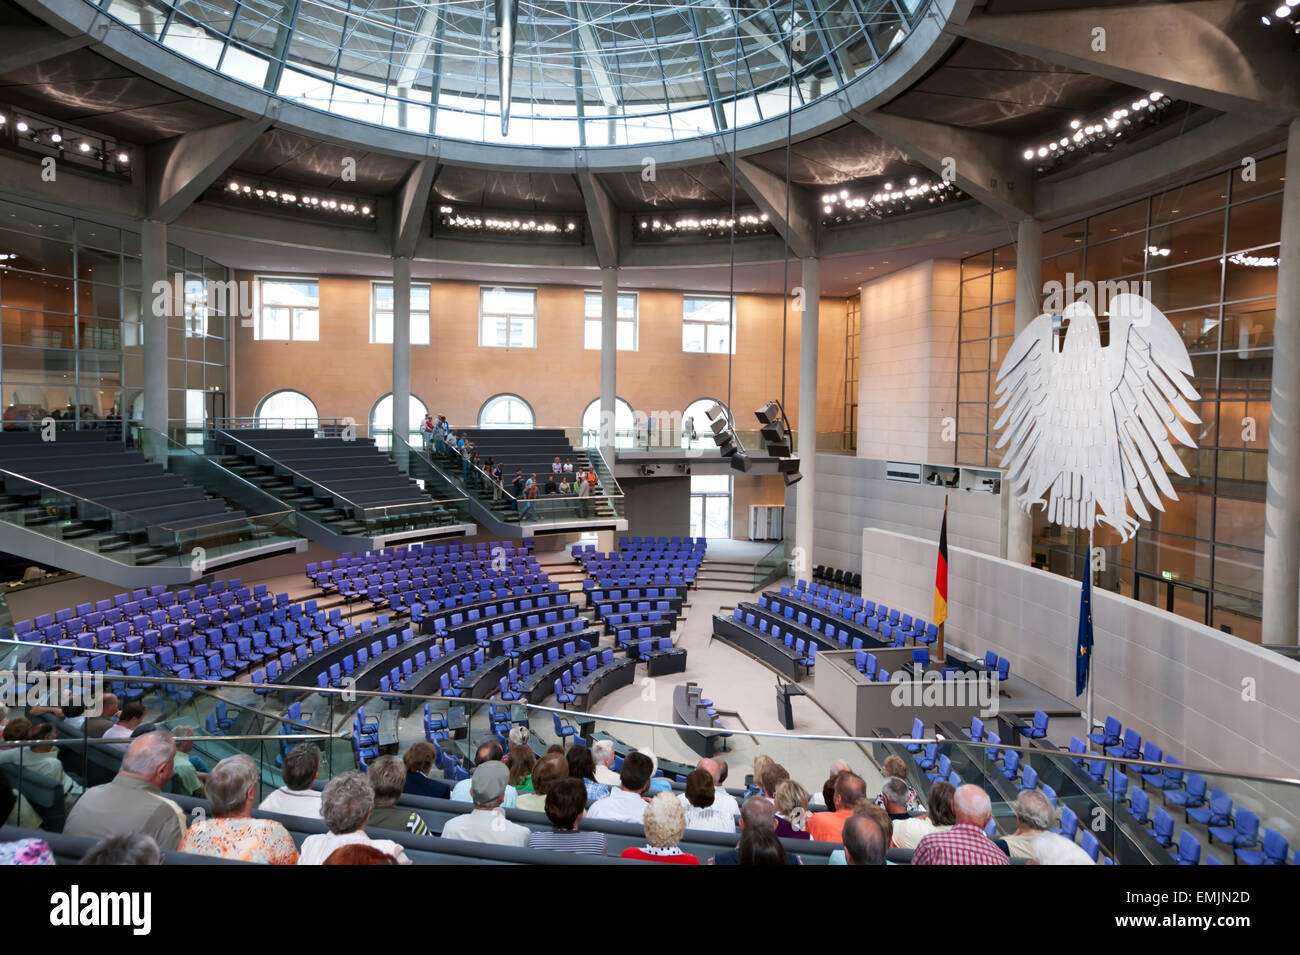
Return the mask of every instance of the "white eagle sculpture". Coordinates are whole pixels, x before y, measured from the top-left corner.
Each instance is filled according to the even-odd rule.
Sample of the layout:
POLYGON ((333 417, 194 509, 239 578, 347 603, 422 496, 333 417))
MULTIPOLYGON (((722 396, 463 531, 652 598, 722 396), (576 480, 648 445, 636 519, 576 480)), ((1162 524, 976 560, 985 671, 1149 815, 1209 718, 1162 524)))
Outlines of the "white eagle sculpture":
POLYGON ((1098 522, 1113 527, 1126 542, 1140 525, 1129 509, 1145 522, 1151 520, 1147 504, 1163 512, 1162 495, 1178 500, 1165 468, 1188 477, 1170 438, 1195 449, 1196 443, 1183 424, 1201 422, 1187 402, 1201 397, 1186 378, 1194 373, 1183 339, 1165 316, 1146 297, 1121 293, 1109 301, 1110 344, 1103 349, 1093 309, 1085 302, 1071 303, 1062 314, 1069 323, 1063 349, 1055 350, 1052 315, 1040 314, 1017 336, 997 375, 998 408, 1006 407, 995 427, 1003 430, 996 447, 1010 446, 1000 466, 1006 470, 1005 480, 1027 514, 1034 505, 1045 507, 1048 519, 1065 527, 1092 530, 1098 522))

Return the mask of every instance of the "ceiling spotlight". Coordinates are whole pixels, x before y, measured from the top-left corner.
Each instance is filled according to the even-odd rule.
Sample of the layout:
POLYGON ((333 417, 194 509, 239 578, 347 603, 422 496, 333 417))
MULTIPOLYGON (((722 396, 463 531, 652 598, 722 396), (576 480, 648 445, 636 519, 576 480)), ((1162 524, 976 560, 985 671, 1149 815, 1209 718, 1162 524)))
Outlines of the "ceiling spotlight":
POLYGON ((29 130, 28 124, 24 121, 19 121, 16 126, 17 131, 21 133, 29 130))
POLYGON ((119 152, 117 155, 117 162, 124 164, 129 161, 129 157, 127 153, 123 152, 119 152))
POLYGON ((83 141, 79 145, 79 150, 83 153, 90 153, 91 147, 89 143, 83 141))
POLYGON ((57 144, 62 142, 62 135, 57 132, 51 134, 50 138, 52 142, 57 144))
POLYGON ((1024 157, 1027 161, 1033 159, 1035 154, 1033 149, 1026 149, 1024 153, 1024 157))
POLYGON ((1284 19, 1290 16, 1292 11, 1292 6, 1285 4, 1278 7, 1275 11, 1275 16, 1280 19, 1284 19))

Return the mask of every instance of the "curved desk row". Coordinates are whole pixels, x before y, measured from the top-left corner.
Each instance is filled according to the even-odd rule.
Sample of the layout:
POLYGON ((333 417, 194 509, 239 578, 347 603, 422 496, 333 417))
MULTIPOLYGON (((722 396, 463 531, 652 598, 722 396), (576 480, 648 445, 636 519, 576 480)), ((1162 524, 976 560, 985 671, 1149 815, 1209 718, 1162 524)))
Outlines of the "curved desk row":
POLYGON ((635 660, 624 657, 616 660, 599 668, 574 684, 569 690, 575 697, 574 708, 588 713, 593 705, 608 693, 633 683, 636 664, 635 660))
MULTIPOLYGON (((317 685, 317 677, 322 673, 327 673, 332 664, 341 664, 344 657, 363 647, 369 648, 376 639, 385 645, 388 635, 398 635, 410 625, 404 621, 359 633, 350 640, 340 642, 331 646, 327 644, 321 652, 315 654, 281 674, 278 682, 315 690, 317 685)), ((398 646, 410 646, 409 642, 398 646)))
POLYGON ((805 668, 800 661, 800 655, 793 649, 785 646, 783 642, 775 642, 767 635, 732 619, 729 615, 714 614, 714 636, 744 651, 767 665, 792 681, 797 682, 805 676, 805 668))
POLYGON ((725 731, 717 730, 711 718, 699 704, 699 694, 691 691, 699 689, 692 684, 682 684, 674 687, 673 700, 673 709, 674 723, 702 727, 697 731, 678 729, 676 732, 691 749, 703 757, 712 757, 718 739, 727 735, 725 731))

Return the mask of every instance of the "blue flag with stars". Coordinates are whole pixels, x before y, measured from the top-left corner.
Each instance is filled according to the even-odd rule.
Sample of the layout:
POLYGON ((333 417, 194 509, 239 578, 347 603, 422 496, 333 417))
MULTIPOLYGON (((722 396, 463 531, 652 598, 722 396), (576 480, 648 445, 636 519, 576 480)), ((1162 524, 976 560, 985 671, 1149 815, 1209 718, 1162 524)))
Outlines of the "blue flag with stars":
POLYGON ((1086 560, 1081 595, 1076 658, 1076 695, 1082 695, 1088 683, 1093 644, 1093 625, 1091 609, 1091 554, 1089 553, 1086 560))

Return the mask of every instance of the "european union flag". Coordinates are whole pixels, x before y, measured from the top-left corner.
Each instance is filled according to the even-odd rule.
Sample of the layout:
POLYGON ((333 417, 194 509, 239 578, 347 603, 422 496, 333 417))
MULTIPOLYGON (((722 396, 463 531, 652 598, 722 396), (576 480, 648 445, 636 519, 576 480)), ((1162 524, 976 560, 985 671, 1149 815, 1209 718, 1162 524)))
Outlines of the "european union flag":
POLYGON ((1091 609, 1091 553, 1085 561, 1085 572, 1082 585, 1076 659, 1076 695, 1082 695, 1088 683, 1093 645, 1093 625, 1091 609))

